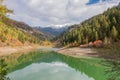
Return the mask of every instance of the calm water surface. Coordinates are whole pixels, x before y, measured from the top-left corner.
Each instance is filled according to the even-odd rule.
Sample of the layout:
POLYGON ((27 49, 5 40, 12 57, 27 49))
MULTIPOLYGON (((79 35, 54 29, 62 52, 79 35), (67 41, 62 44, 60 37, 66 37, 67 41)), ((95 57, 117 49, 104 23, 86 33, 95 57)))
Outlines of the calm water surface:
POLYGON ((25 69, 18 70, 9 74, 8 76, 13 80, 94 80, 93 78, 89 77, 85 74, 75 70, 76 69, 74 69, 70 67, 66 64, 61 62, 53 62, 49 63, 34 63, 24 68, 25 69))
MULTIPOLYGON (((106 80, 105 76, 104 75, 103 69, 100 65, 97 64, 93 64, 96 60, 93 61, 75 58, 69 56, 65 56, 60 54, 57 54, 53 52, 45 54, 43 53, 39 53, 39 51, 36 52, 38 57, 33 57, 30 61, 28 65, 23 64, 23 67, 20 68, 16 70, 16 69, 12 72, 8 74, 8 77, 12 78, 10 79, 13 80, 106 80), (36 58, 36 62, 35 60, 36 58), (32 60, 34 61, 31 61, 32 60)), ((20 64, 19 66, 21 66, 20 64)))

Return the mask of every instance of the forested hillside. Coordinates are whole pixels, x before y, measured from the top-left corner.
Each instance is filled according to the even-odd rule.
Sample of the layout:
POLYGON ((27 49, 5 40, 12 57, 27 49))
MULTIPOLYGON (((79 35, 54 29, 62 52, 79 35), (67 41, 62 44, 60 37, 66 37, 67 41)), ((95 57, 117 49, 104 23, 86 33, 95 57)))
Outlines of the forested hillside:
POLYGON ((0 40, 1 46, 14 45, 21 45, 28 41, 28 42, 33 43, 38 43, 40 40, 37 38, 24 32, 25 31, 18 30, 20 29, 13 27, 15 26, 10 26, 6 24, 1 21, 0 22, 0 40))
POLYGON ((26 24, 22 22, 20 22, 7 18, 6 14, 8 13, 12 13, 14 11, 7 9, 7 8, 6 6, 2 4, 3 0, 0 0, 0 46, 17 46, 26 44, 35 43, 41 43, 41 41, 46 39, 47 37, 47 35, 45 35, 41 32, 31 28, 31 27, 26 24))
POLYGON ((95 16, 81 23, 82 24, 73 25, 65 32, 60 36, 61 40, 60 40, 63 45, 71 45, 69 46, 75 45, 86 44, 90 42, 93 42, 97 40, 101 40, 105 42, 104 43, 112 42, 116 42, 116 41, 120 40, 120 4, 119 6, 111 8, 112 9, 109 9, 102 14, 95 16))
POLYGON ((4 23, 10 26, 14 26, 14 27, 19 29, 20 30, 24 32, 32 35, 40 39, 41 40, 45 40, 50 38, 49 35, 42 32, 36 29, 31 27, 25 23, 24 22, 20 22, 7 18, 4 20, 3 21, 4 23))

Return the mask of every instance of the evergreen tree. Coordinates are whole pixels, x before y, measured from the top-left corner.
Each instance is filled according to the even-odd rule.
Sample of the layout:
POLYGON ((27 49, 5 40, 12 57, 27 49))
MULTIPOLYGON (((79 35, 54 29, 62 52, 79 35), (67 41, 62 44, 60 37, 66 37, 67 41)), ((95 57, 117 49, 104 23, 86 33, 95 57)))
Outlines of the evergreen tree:
POLYGON ((116 40, 118 36, 118 32, 115 27, 116 26, 113 26, 111 32, 111 37, 115 40, 116 40))
POLYGON ((95 35, 95 39, 98 40, 98 32, 96 30, 95 35))
POLYGON ((108 44, 108 41, 106 36, 104 39, 104 44, 108 44))
POLYGON ((81 34, 79 34, 78 37, 78 42, 80 45, 81 41, 81 34))

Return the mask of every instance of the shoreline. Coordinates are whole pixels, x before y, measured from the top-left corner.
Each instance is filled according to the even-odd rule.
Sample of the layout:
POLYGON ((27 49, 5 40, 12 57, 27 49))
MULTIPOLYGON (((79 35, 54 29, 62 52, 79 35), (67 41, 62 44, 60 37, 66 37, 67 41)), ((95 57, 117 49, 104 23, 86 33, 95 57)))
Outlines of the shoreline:
POLYGON ((10 47, 11 46, 4 47, 0 47, 0 57, 5 56, 6 56, 17 53, 26 53, 36 49, 39 49, 41 47, 38 45, 24 45, 26 46, 22 46, 10 47))
POLYGON ((56 51, 58 53, 70 56, 75 57, 98 57, 98 55, 96 51, 91 48, 81 48, 77 47, 74 47, 70 48, 62 48, 56 51))
POLYGON ((65 47, 59 48, 50 47, 46 46, 34 45, 26 45, 24 46, 20 46, 12 47, 6 46, 8 47, 0 47, 0 57, 5 56, 10 56, 8 55, 14 54, 21 55, 21 53, 24 54, 31 52, 31 51, 39 49, 43 51, 54 51, 58 53, 59 54, 68 55, 69 56, 81 58, 79 57, 98 57, 99 56, 95 50, 91 48, 82 48, 78 47, 66 48, 65 47))

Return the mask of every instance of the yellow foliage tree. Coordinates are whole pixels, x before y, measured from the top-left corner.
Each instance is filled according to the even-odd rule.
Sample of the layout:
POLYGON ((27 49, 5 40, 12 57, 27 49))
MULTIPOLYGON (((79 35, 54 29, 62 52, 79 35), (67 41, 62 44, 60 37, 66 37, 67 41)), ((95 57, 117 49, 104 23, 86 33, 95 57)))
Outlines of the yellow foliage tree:
POLYGON ((0 16, 4 16, 8 13, 12 13, 13 11, 8 9, 4 4, 3 6, 3 0, 0 0, 0 16))

